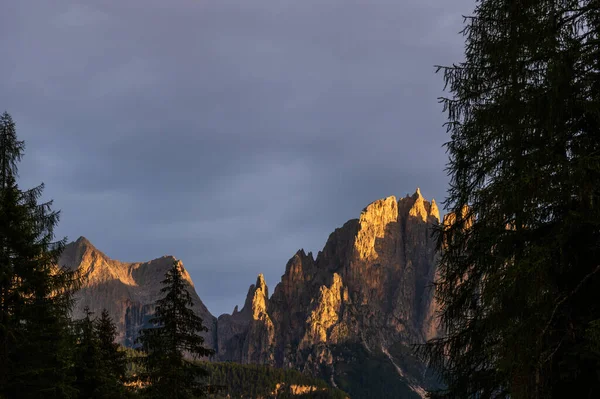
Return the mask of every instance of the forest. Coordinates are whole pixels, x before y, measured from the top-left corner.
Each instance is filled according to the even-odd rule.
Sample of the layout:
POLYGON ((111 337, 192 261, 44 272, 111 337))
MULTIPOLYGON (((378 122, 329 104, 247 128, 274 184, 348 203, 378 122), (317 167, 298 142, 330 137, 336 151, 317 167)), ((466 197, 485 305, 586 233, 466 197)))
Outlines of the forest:
POLYGON ((219 363, 212 362, 203 364, 209 373, 208 384, 219 392, 208 396, 217 399, 226 397, 243 399, 262 398, 283 398, 287 399, 292 398, 343 399, 349 397, 342 391, 332 387, 324 381, 310 376, 293 369, 282 369, 259 365, 249 365, 226 362, 219 363), (296 386, 308 390, 304 393, 298 393, 291 389, 296 386))

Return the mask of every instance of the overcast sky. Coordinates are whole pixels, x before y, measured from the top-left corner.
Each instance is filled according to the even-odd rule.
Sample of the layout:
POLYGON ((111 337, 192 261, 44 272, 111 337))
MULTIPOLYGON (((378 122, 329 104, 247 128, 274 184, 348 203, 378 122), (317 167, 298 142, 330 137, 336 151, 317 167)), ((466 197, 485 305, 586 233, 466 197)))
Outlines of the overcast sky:
POLYGON ((82 234, 110 257, 124 261, 143 261, 169 254, 183 260, 195 283, 198 293, 213 314, 229 313, 237 303, 242 305, 249 285, 255 282, 258 273, 264 273, 271 293, 282 275, 288 259, 300 248, 317 253, 333 230, 354 217, 370 202, 389 195, 404 196, 419 186, 425 197, 443 201, 447 189, 444 116, 436 98, 442 94, 442 76, 434 73, 434 65, 461 61, 463 52, 462 15, 471 13, 475 0, 79 0, 10 0, 3 2, 0 17, 0 110, 11 113, 28 148, 20 168, 23 189, 44 182, 46 194, 63 213, 57 233, 74 241, 82 234))

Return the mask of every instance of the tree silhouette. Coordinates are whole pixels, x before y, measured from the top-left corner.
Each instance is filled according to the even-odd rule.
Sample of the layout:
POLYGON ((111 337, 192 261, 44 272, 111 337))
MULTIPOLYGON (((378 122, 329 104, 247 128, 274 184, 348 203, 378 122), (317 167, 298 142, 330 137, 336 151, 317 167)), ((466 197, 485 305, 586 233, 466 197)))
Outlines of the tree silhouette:
POLYGON ((215 351, 205 348, 203 338, 200 333, 208 331, 200 317, 195 314, 192 308, 193 304, 182 274, 181 265, 175 260, 166 273, 161 292, 165 296, 156 302, 156 314, 150 321, 155 327, 142 330, 138 340, 147 356, 139 358, 145 367, 147 372, 142 376, 150 383, 145 392, 151 397, 162 398, 194 398, 204 394, 206 390, 204 379, 207 375, 206 369, 185 357, 197 358, 211 356, 215 351))

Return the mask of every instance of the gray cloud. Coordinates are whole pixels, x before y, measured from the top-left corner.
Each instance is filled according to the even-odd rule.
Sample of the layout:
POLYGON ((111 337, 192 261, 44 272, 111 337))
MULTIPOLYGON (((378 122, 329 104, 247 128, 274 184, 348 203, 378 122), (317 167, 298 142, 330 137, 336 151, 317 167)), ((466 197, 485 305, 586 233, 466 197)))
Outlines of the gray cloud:
POLYGON ((316 252, 321 249, 331 231, 359 213, 369 202, 390 195, 404 195, 419 186, 427 198, 444 199, 446 187, 443 116, 436 98, 442 94, 442 81, 432 65, 456 63, 463 56, 462 15, 471 12, 473 1, 415 0, 328 0, 282 1, 252 0, 104 1, 86 2, 57 0, 12 2, 0 14, 0 76, 0 107, 11 113, 28 148, 21 168, 22 186, 46 182, 46 194, 63 213, 58 233, 74 239, 83 234, 110 256, 125 261, 141 261, 171 253, 183 260, 208 308, 217 315, 242 303, 248 287, 262 271, 273 290, 289 257, 300 247, 316 252))

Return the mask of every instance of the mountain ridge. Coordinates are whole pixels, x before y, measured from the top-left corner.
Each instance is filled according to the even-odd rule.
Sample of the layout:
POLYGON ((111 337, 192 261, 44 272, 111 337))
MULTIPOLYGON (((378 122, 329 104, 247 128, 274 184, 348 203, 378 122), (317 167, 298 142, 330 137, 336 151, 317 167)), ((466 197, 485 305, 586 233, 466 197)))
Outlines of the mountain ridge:
MULTIPOLYGON (((286 264, 285 272, 269 298, 259 305, 263 311, 260 317, 250 317, 242 312, 218 316, 218 353, 221 360, 241 362, 256 362, 282 367, 296 368, 325 378, 335 386, 337 380, 343 379, 337 370, 339 365, 350 365, 355 352, 342 349, 350 345, 359 345, 371 356, 383 358, 415 397, 422 397, 425 368, 406 348, 438 335, 440 330, 435 315, 437 308, 430 285, 436 272, 436 243, 431 230, 440 223, 439 210, 435 201, 428 202, 417 188, 416 193, 398 199, 392 196, 375 201, 365 207, 358 218, 350 220, 330 234, 324 247, 315 257, 301 249, 286 264)), ((252 285, 245 301, 245 308, 251 304, 256 295, 252 285)), ((351 394, 352 388, 341 387, 351 394)))
MULTIPOLYGON (((439 210, 435 201, 426 201, 418 188, 414 194, 398 198, 392 196, 372 202, 363 209, 358 218, 349 220, 330 234, 324 246, 315 256, 301 248, 287 262, 284 273, 270 296, 263 274, 259 274, 255 283, 250 285, 242 308, 214 317, 200 299, 186 270, 182 266, 199 314, 210 330, 205 336, 206 344, 217 352, 213 360, 253 363, 300 370, 327 380, 351 394, 361 390, 345 377, 355 372, 357 355, 374 366, 372 379, 381 374, 396 376, 398 391, 409 397, 423 397, 425 367, 406 348, 440 334, 435 315, 437 307, 430 286, 436 271, 436 244, 431 232, 440 222, 439 210)), ((87 304, 95 313, 102 304, 117 322, 122 343, 131 346, 139 329, 146 325, 153 312, 153 303, 157 298, 164 272, 175 258, 166 256, 146 262, 130 263, 113 260, 98 250, 84 236, 68 245, 61 260, 73 267, 79 268, 89 279, 79 294, 76 315, 87 304)))

